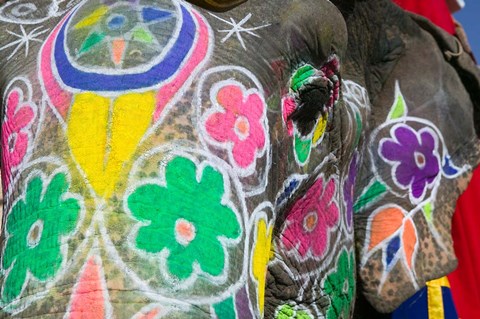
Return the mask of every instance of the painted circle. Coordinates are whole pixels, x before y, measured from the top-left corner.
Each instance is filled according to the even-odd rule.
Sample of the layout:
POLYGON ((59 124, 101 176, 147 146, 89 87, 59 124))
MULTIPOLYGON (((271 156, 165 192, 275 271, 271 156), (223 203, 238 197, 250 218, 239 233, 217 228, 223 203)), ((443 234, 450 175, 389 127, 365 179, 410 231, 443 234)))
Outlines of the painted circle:
POLYGON ((314 231, 317 225, 318 221, 318 216, 317 212, 310 212, 304 217, 303 224, 305 231, 310 233, 314 231))
POLYGON ((416 164, 420 169, 423 169, 426 165, 426 160, 425 155, 420 152, 416 152, 418 151, 414 152, 414 156, 416 164))
POLYGON ((35 223, 33 223, 27 235, 27 245, 31 248, 38 246, 41 240, 43 232, 44 224, 43 220, 38 219, 35 223))
POLYGON ((195 225, 187 220, 183 219, 178 219, 175 224, 175 235, 176 241, 180 244, 184 246, 188 246, 195 238, 196 236, 196 230, 195 225))
POLYGON ((250 133, 250 124, 248 119, 244 116, 239 116, 236 120, 234 124, 234 130, 238 138, 242 141, 246 140, 249 137, 250 133))
POLYGON ((110 5, 87 3, 79 8, 71 17, 65 31, 66 49, 70 63, 76 68, 87 71, 97 69, 108 71, 118 71, 119 66, 108 62, 112 52, 112 40, 123 39, 127 44, 124 60, 120 67, 121 71, 140 69, 146 70, 163 51, 172 39, 180 22, 178 18, 179 14, 174 4, 164 0, 153 6, 146 6, 118 1, 110 5), (143 52, 141 57, 129 54, 135 50, 143 52), (144 11, 148 9, 155 12, 146 17, 144 11), (94 43, 85 49, 87 43, 94 43), (146 22, 146 18, 154 20, 146 22))
POLYGON ((19 4, 18 6, 12 8, 11 13, 13 16, 18 17, 25 17, 36 12, 37 10, 37 6, 33 3, 27 3, 23 4, 19 4))

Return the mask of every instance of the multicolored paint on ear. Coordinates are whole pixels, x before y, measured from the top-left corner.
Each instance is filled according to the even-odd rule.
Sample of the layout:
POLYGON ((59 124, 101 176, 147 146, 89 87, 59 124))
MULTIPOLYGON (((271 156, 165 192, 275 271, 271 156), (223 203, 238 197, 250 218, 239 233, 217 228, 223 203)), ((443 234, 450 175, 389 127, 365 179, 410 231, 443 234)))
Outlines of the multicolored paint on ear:
POLYGON ((396 294, 391 294, 392 290, 403 284, 402 290, 407 290, 413 293, 436 275, 438 270, 434 270, 428 275, 423 269, 430 258, 429 254, 448 254, 451 238, 445 238, 444 231, 438 229, 446 226, 441 223, 450 223, 435 213, 441 211, 441 207, 435 207, 440 195, 440 188, 445 179, 453 179, 468 171, 470 167, 466 165, 459 167, 453 164, 442 133, 433 122, 409 114, 408 107, 397 80, 395 87, 395 99, 385 122, 376 128, 372 133, 369 145, 372 178, 368 186, 363 189, 354 206, 360 225, 356 225, 357 229, 363 229, 357 233, 364 238, 361 253, 360 275, 365 282, 364 289, 379 309, 394 308, 401 300, 394 300, 396 294), (386 306, 377 302, 377 297, 392 302, 393 306, 386 306))
POLYGON ((301 166, 307 165, 312 148, 318 146, 322 141, 329 122, 331 122, 333 114, 333 109, 339 99, 341 82, 339 76, 339 61, 336 55, 332 55, 324 65, 318 70, 309 64, 304 65, 299 68, 290 79, 289 93, 282 100, 282 113, 284 124, 289 135, 294 137, 294 152, 297 163, 301 166))

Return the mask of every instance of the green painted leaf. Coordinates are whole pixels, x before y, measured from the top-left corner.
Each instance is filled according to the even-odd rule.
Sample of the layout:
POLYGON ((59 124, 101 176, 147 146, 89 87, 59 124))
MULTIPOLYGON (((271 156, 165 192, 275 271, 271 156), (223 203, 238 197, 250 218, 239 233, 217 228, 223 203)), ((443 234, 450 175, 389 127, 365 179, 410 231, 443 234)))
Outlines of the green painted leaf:
POLYGON ((297 91, 308 79, 310 77, 314 75, 315 74, 315 70, 312 66, 307 64, 301 67, 296 71, 291 80, 291 88, 293 91, 297 91))
POLYGON ((218 319, 233 319, 237 318, 237 316, 235 312, 233 297, 231 297, 217 304, 213 305, 214 310, 216 315, 218 319))
POLYGON ((133 32, 133 39, 147 43, 152 43, 154 40, 154 38, 150 32, 144 29, 139 27, 140 28, 136 28, 133 32))
POLYGON ((93 32, 95 33, 90 34, 87 38, 83 43, 80 49, 79 53, 82 53, 87 52, 93 47, 101 42, 102 42, 105 37, 105 34, 99 33, 93 32))
POLYGON ((354 212, 356 213, 366 206, 379 200, 383 194, 385 194, 387 190, 386 186, 382 183, 378 181, 373 182, 368 188, 360 197, 354 205, 354 212))
POLYGON ((389 113, 387 120, 391 120, 396 119, 403 117, 407 115, 407 108, 405 100, 400 90, 399 84, 400 83, 396 82, 395 91, 395 100, 389 113))
POLYGON ((311 146, 312 142, 311 139, 303 139, 297 134, 295 134, 295 143, 294 148, 296 156, 296 157, 300 163, 302 165, 306 164, 309 158, 311 150, 311 146))
POLYGON ((425 215, 426 219, 428 222, 432 222, 433 218, 433 206, 431 202, 427 202, 423 208, 422 209, 425 215))

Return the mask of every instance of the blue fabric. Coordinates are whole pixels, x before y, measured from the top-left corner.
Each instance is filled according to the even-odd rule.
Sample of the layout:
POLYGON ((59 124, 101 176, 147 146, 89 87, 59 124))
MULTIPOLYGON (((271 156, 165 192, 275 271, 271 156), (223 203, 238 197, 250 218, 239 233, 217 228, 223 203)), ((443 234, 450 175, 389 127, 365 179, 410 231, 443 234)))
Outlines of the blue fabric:
POLYGON ((424 287, 406 301, 398 308, 392 313, 392 319, 443 319, 441 318, 428 318, 428 294, 427 289, 428 288, 424 287))
POLYGON ((442 287, 442 294, 444 310, 445 319, 458 319, 458 316, 451 292, 451 290, 447 287, 442 287))

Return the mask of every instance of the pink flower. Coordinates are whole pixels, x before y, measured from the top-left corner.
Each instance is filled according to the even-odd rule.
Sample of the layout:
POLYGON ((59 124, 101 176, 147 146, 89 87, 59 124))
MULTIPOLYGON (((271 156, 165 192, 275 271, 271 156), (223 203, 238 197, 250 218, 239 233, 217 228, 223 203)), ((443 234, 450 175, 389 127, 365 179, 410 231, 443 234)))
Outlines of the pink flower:
POLYGON ((6 105, 6 116, 2 128, 2 145, 3 151, 2 155, 3 163, 3 172, 4 176, 3 181, 3 185, 4 189, 7 189, 11 181, 14 169, 20 165, 24 159, 29 145, 29 128, 35 115, 34 110, 34 105, 29 102, 24 102, 23 92, 19 88, 15 88, 8 94, 6 105))
POLYGON ((264 100, 257 90, 250 90, 246 91, 241 84, 226 84, 219 89, 216 97, 216 101, 223 110, 212 114, 206 121, 206 129, 209 135, 217 142, 224 143, 224 147, 230 149, 234 161, 239 167, 244 169, 253 164, 257 155, 262 153, 265 147, 265 114, 266 106, 264 100))
POLYGON ((304 258, 310 250, 313 257, 322 257, 326 250, 330 234, 330 228, 334 227, 339 221, 339 211, 338 206, 334 199, 334 195, 336 191, 335 179, 330 179, 324 188, 324 180, 322 175, 301 199, 296 202, 289 213, 287 220, 287 226, 282 235, 282 241, 285 248, 289 250, 295 249, 304 258))

